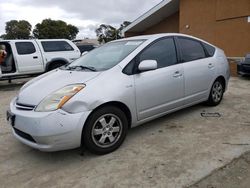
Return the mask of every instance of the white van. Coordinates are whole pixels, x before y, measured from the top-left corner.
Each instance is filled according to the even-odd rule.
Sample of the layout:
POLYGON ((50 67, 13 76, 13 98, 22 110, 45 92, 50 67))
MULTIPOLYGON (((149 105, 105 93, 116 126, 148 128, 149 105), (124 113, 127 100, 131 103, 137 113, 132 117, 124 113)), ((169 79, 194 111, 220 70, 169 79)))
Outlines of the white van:
POLYGON ((69 40, 63 39, 45 39, 41 40, 0 40, 0 45, 6 45, 7 56, 4 62, 0 66, 0 80, 10 80, 16 78, 26 77, 38 74, 49 71, 56 68, 71 62, 76 59, 80 57, 80 51, 74 43, 69 40))

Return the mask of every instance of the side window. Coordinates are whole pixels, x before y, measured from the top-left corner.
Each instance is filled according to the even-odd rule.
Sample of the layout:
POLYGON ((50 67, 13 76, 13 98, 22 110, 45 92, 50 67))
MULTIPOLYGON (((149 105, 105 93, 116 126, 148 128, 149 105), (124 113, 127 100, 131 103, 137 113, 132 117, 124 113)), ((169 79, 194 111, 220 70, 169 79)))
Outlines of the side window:
POLYGON ((179 45, 181 50, 182 60, 185 62, 191 61, 204 58, 206 57, 204 50, 200 42, 190 39, 179 37, 178 36, 179 45))
POLYGON ((212 46, 208 44, 204 43, 203 44, 203 45, 207 52, 209 57, 212 57, 213 56, 215 52, 215 48, 212 46))
POLYGON ((17 51, 18 54, 20 55, 24 55, 31 54, 35 52, 36 52, 36 50, 34 44, 31 42, 16 42, 15 44, 17 51))
POLYGON ((72 51, 74 50, 72 46, 65 41, 42 41, 41 43, 45 52, 49 52, 64 51, 72 51))
POLYGON ((173 65, 177 63, 177 56, 174 42, 173 38, 165 38, 167 39, 163 39, 155 43, 149 47, 147 48, 140 54, 139 59, 140 62, 144 60, 156 60, 158 64, 158 68, 166 67, 169 66, 173 65))

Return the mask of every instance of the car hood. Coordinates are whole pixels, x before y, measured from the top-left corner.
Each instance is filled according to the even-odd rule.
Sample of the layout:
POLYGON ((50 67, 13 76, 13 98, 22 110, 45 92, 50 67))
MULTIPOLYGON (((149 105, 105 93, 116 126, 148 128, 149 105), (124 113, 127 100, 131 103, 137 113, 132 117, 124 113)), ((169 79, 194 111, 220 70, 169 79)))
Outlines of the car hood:
POLYGON ((53 92, 64 87, 68 85, 74 84, 85 83, 102 73, 98 72, 94 72, 74 71, 70 71, 57 69, 56 71, 53 71, 46 74, 40 76, 32 80, 25 85, 24 86, 21 90, 17 98, 17 102, 21 104, 32 105, 37 105, 47 96, 53 92))

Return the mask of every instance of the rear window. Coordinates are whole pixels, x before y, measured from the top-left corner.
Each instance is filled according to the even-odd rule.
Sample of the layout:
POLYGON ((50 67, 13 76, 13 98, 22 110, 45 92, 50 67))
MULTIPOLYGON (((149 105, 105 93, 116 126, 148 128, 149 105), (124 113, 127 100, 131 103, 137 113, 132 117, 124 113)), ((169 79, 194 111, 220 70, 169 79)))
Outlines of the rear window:
POLYGON ((77 45, 77 46, 82 54, 83 52, 87 51, 90 51, 94 49, 94 46, 92 45, 77 45))
POLYGON ((17 42, 15 43, 17 51, 17 52, 19 55, 23 55, 35 53, 36 51, 34 44, 31 42, 17 42))
POLYGON ((213 56, 215 52, 215 48, 212 46, 208 44, 204 43, 203 44, 203 45, 207 52, 209 57, 212 57, 213 56))
POLYGON ((45 52, 49 52, 64 51, 72 51, 74 50, 72 46, 65 41, 42 41, 41 43, 45 52))
POLYGON ((182 58, 183 61, 185 62, 192 61, 204 58, 206 57, 205 52, 200 42, 195 40, 181 37, 178 37, 179 42, 181 50, 182 58))

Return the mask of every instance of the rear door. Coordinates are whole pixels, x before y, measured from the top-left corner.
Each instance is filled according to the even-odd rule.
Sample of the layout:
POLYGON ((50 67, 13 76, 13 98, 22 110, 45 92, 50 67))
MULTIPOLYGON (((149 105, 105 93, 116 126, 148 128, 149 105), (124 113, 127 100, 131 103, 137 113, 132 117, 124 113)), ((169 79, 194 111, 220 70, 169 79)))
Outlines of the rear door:
POLYGON ((20 73, 34 73, 41 72, 44 70, 43 65, 43 61, 40 50, 39 49, 37 44, 33 41, 28 40, 26 41, 19 41, 14 43, 15 47, 13 48, 15 52, 16 56, 15 55, 16 60, 17 68, 20 73))
POLYGON ((178 46, 180 50, 181 54, 181 60, 183 63, 185 78, 184 82, 185 88, 185 104, 189 104, 197 102, 197 101, 206 100, 207 96, 210 91, 210 86, 214 79, 215 71, 215 65, 212 57, 207 57, 205 50, 201 42, 197 40, 191 38, 183 37, 177 37, 178 42, 178 46))
POLYGON ((138 73, 134 75, 135 88, 136 92, 136 100, 138 119, 139 120, 162 114, 168 111, 179 107, 183 104, 182 99, 184 95, 183 65, 177 63, 177 55, 174 40, 171 36, 167 38, 161 39, 155 42, 140 53, 137 58, 137 61, 140 62, 144 60, 156 60, 158 64, 158 68, 155 70, 144 72, 138 73))

